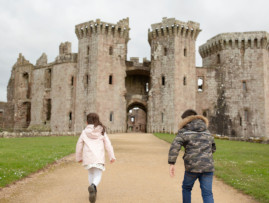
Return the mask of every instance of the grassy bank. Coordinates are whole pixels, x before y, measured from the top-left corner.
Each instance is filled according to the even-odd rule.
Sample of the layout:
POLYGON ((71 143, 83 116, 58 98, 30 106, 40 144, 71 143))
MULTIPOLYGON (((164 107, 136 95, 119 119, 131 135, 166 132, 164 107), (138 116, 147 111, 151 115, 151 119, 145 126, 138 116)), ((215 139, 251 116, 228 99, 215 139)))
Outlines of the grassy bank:
POLYGON ((22 138, 0 139, 0 187, 3 187, 30 174, 63 157, 70 154, 75 152, 75 145, 78 138, 76 137, 60 136, 62 137, 40 137, 22 138))
MULTIPOLYGON (((235 141, 221 140, 215 139, 217 150, 214 154, 215 166, 215 175, 223 180, 223 181, 237 189, 238 189, 262 202, 269 202, 269 145, 243 142, 235 141)), ((168 142, 171 143, 176 135, 165 134, 161 133, 155 133, 155 136, 168 142)))

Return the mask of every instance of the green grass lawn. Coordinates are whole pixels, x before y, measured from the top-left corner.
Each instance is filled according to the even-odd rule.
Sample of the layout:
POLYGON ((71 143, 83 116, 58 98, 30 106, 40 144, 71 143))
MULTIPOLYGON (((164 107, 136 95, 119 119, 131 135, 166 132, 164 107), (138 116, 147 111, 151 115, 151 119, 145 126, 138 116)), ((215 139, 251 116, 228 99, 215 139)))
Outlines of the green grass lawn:
MULTIPOLYGON (((242 191, 246 194, 250 195, 261 202, 269 202, 269 145, 253 143, 235 141, 221 140, 215 139, 217 150, 214 154, 215 168, 215 175, 231 186, 242 191)), ((176 135, 165 134, 161 133, 155 133, 155 136, 168 142, 171 143, 176 135)))
POLYGON ((59 137, 46 137, 12 138, 9 139, 5 138, 0 138, 0 188, 5 186, 9 184, 43 168, 47 165, 54 162, 59 159, 65 156, 75 152, 75 147, 78 137, 68 136, 63 136, 59 137))

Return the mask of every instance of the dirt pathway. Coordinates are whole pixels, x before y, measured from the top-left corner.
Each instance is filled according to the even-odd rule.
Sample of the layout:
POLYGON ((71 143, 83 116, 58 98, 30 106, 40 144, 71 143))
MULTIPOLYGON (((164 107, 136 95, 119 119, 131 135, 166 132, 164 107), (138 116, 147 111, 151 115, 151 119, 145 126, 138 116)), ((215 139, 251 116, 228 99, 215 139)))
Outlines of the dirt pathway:
MULTIPOLYGON (((167 154, 170 146, 167 142, 162 141, 150 134, 114 134, 109 136, 113 144, 117 160, 113 165, 107 164, 102 180, 98 188, 98 197, 97 202, 102 203, 174 203, 181 202, 181 183, 183 178, 184 168, 181 154, 176 165, 176 175, 173 179, 169 177, 167 159, 167 154)), ((82 166, 74 161, 74 155, 70 155, 59 163, 42 172, 32 175, 28 178, 0 191, 0 203, 14 202, 27 203, 79 203, 88 202, 88 196, 87 189, 88 185, 87 172, 82 166)), ((213 185, 214 198, 216 203, 231 203, 238 202, 251 203, 255 201, 221 182, 215 178, 213 185)), ((198 181, 196 182, 192 194, 192 203, 202 203, 202 200, 198 181)))

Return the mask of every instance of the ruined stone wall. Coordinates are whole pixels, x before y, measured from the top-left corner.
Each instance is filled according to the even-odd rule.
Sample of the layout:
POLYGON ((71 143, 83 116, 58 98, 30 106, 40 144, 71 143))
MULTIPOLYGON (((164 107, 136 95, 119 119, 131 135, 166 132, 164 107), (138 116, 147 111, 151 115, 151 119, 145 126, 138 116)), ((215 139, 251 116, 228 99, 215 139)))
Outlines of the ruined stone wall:
POLYGON ((146 132, 146 112, 143 110, 139 108, 137 109, 133 109, 131 113, 130 111, 128 114, 127 127, 128 127, 127 132, 146 132))
POLYGON ((14 105, 10 102, 0 102, 0 129, 3 130, 12 130, 14 124, 13 119, 14 121, 14 105))
POLYGON ((14 129, 21 129, 26 128, 29 126, 31 119, 31 95, 32 89, 31 91, 32 83, 32 77, 33 65, 22 56, 22 54, 19 54, 19 57, 16 62, 12 69, 11 77, 9 82, 8 91, 8 100, 14 107, 14 129))
POLYGON ((215 132, 221 134, 244 137, 255 136, 261 137, 266 136, 265 131, 266 127, 264 118, 266 117, 265 96, 265 83, 263 79, 265 75, 264 59, 265 57, 263 43, 264 38, 268 38, 266 32, 251 32, 249 33, 233 33, 221 34, 211 39, 205 44, 201 46, 199 50, 203 60, 203 66, 215 68, 215 79, 217 83, 216 87, 217 91, 217 96, 214 101, 215 105, 211 107, 211 115, 209 115, 212 127, 215 132))
POLYGON ((151 89, 149 93, 148 109, 148 132, 163 130, 169 132, 176 132, 178 129, 178 124, 180 119, 180 115, 188 108, 194 108, 196 103, 195 96, 195 41, 200 31, 198 23, 190 22, 186 23, 172 19, 168 19, 164 18, 162 23, 154 24, 152 26, 152 31, 149 32, 149 41, 151 48, 152 61, 151 64, 151 89))
POLYGON ((95 112, 99 114, 101 120, 107 127, 109 131, 126 131, 126 116, 127 112, 126 108, 125 91, 125 84, 126 68, 125 63, 127 52, 127 43, 129 39, 129 23, 128 19, 123 19, 116 24, 112 24, 96 20, 96 22, 91 21, 86 23, 80 24, 76 26, 76 33, 79 40, 78 67, 76 100, 80 105, 76 104, 76 131, 81 131, 85 125, 80 116, 91 112, 95 112), (88 78, 90 78, 89 87, 90 91, 85 94, 85 88, 83 84, 83 78, 88 78))

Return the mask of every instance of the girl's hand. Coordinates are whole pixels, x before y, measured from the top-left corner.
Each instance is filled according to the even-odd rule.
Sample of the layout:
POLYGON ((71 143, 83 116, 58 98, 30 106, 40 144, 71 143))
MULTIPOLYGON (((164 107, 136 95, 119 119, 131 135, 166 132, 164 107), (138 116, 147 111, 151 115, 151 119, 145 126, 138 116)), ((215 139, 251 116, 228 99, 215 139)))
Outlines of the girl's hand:
POLYGON ((115 159, 111 159, 110 162, 111 164, 115 162, 115 159))

